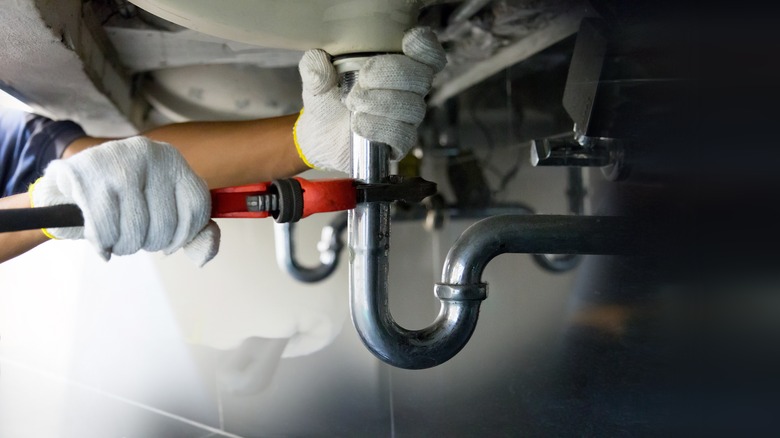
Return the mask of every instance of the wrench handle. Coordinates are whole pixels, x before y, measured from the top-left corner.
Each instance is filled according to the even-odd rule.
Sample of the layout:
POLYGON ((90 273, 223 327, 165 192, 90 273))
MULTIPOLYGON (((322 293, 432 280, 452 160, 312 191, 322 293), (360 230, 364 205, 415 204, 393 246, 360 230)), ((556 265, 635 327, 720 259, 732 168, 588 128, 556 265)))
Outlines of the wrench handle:
POLYGON ((0 232, 9 232, 47 228, 54 228, 83 226, 84 222, 82 213, 78 206, 71 204, 34 208, 10 209, 0 210, 0 232))

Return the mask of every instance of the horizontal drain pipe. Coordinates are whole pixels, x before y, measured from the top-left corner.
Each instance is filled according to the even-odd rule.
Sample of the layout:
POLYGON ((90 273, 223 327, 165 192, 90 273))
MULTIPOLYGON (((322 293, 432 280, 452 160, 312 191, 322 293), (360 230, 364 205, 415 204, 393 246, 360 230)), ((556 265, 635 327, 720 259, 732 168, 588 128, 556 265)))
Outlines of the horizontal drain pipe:
MULTIPOLYGON (((340 254, 344 247, 344 243, 341 236, 347 229, 347 211, 335 215, 331 221, 322 228, 320 239, 316 246, 319 256, 319 261, 316 265, 308 266, 299 261, 296 252, 296 223, 274 223, 276 257, 279 268, 298 281, 306 283, 315 283, 325 280, 335 272, 339 265, 340 254)), ((475 209, 464 209, 453 206, 430 210, 419 206, 410 210, 404 210, 396 209, 391 216, 393 222, 404 221, 428 221, 433 215, 435 220, 482 219, 500 214, 534 214, 533 210, 522 204, 504 204, 504 205, 475 209)), ((543 268, 548 269, 546 264, 540 264, 543 268)))

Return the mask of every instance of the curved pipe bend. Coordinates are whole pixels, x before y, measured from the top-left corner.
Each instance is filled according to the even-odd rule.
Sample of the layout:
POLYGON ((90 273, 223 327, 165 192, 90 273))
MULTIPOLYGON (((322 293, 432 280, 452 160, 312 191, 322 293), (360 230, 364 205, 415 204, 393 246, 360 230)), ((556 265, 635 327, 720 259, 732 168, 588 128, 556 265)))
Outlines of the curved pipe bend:
POLYGON ((314 267, 306 267, 298 262, 295 251, 294 223, 275 223, 274 227, 277 264, 284 271, 300 282, 313 283, 321 281, 329 277, 338 267, 340 254, 344 246, 341 235, 347 226, 347 213, 339 213, 331 222, 322 229, 320 240, 317 245, 320 263, 314 267))
MULTIPOLYGON (((469 340, 476 326, 480 304, 487 294, 487 286, 480 281, 484 267, 497 255, 505 253, 620 254, 625 252, 611 252, 632 242, 632 233, 637 232, 637 227, 624 227, 619 218, 552 216, 499 216, 482 220, 465 231, 449 252, 442 273, 442 282, 436 285, 435 292, 441 302, 439 315, 431 326, 421 330, 408 330, 398 325, 391 316, 388 304, 389 246, 390 234, 390 207, 388 203, 361 203, 348 213, 350 260, 350 302, 353 322, 365 345, 378 357, 389 364, 406 369, 424 369, 443 363, 459 352, 469 340)), ((367 183, 379 183, 388 176, 389 146, 372 141, 352 132, 352 177, 367 183)), ((343 59, 334 63, 341 74, 341 89, 344 98, 357 79, 356 66, 362 61, 355 59, 343 59)))
MULTIPOLYGON (((335 216, 331 222, 322 229, 320 240, 317 244, 320 262, 317 266, 311 267, 305 266, 298 261, 295 249, 296 245, 295 222, 274 223, 276 259, 279 268, 297 280, 306 283, 316 283, 324 280, 333 274, 338 267, 339 258, 344 246, 341 236, 348 226, 348 215, 346 211, 335 216)), ((397 209, 392 216, 392 221, 408 221, 425 219, 425 213, 443 213, 448 219, 470 219, 483 218, 500 214, 534 215, 533 210, 523 204, 508 204, 492 207, 469 210, 465 210, 454 207, 439 210, 433 209, 423 210, 422 214, 418 211, 399 213, 397 209)))
POLYGON ((506 253, 591 254, 657 253, 663 250, 659 243, 664 239, 652 225, 621 217, 545 216, 505 215, 484 219, 471 226, 458 239, 448 253, 442 271, 441 282, 435 285, 435 293, 442 303, 439 315, 431 326, 417 331, 407 330, 395 323, 389 311, 387 296, 387 266, 382 254, 388 247, 366 245, 353 247, 355 267, 352 295, 353 321, 366 346, 379 358, 392 365, 409 369, 423 369, 443 363, 459 352, 468 341, 476 326, 480 304, 487 294, 487 285, 482 282, 482 273, 490 261, 497 256, 506 253), (368 268, 366 278, 358 274, 368 268), (645 238, 637 240, 642 234, 645 238))

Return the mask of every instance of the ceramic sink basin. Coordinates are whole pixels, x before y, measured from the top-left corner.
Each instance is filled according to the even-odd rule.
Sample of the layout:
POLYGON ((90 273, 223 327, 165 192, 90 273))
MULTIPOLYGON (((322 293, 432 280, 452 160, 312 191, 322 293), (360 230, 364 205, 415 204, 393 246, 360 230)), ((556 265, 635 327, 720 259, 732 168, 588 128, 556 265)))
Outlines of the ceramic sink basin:
POLYGON ((237 41, 268 47, 301 50, 321 48, 333 55, 370 52, 399 52, 402 33, 415 24, 420 8, 442 0, 130 0, 136 5, 171 22, 208 34, 237 41))

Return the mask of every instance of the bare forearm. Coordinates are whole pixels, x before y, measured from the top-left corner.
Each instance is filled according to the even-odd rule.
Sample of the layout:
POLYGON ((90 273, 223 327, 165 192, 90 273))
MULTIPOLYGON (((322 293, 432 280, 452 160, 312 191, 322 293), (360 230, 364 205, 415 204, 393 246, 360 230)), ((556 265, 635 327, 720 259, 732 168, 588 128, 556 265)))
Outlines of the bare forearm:
MULTIPOLYGON (((206 180, 210 188, 247 184, 262 181, 291 176, 308 169, 298 155, 292 135, 293 126, 298 114, 287 116, 259 120, 227 122, 193 122, 168 125, 148 131, 142 134, 152 139, 169 143, 181 151, 185 158, 198 175, 206 180)), ((109 140, 86 137, 75 142, 67 149, 64 158, 84 149, 109 140)))
MULTIPOLYGON (((4 262, 21 254, 48 240, 48 238, 39 230, 30 230, 8 233, 0 233, 0 263, 4 262)), ((24 193, 3 198, 0 198, 0 209, 29 208, 30 204, 28 193, 24 193)))
POLYGON ((211 188, 245 184, 291 176, 306 170, 306 166, 298 156, 293 139, 293 128, 297 115, 262 120, 227 122, 196 122, 164 126, 145 133, 149 138, 170 143, 180 150, 197 174, 204 178, 211 188))

